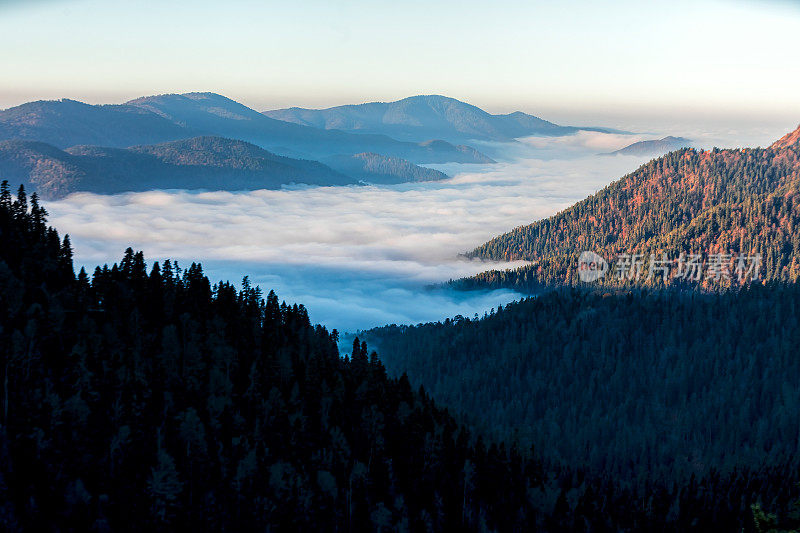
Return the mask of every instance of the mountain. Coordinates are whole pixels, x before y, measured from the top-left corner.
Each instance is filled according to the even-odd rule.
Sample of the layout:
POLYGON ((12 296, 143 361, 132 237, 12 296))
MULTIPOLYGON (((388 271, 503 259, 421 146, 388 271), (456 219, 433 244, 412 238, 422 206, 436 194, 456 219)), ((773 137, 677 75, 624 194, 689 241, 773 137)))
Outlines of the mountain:
POLYGON ((774 143, 773 143, 772 147, 776 149, 784 148, 788 148, 797 145, 800 141, 800 125, 797 129, 787 134, 783 137, 774 143))
POLYGON ((415 165, 404 159, 388 157, 372 153, 361 153, 361 154, 333 156, 322 160, 328 165, 336 170, 369 183, 378 184, 393 184, 409 182, 436 181, 450 178, 449 176, 439 171, 432 169, 415 165))
MULTIPOLYGON (((651 255, 668 254, 668 284, 687 282, 677 277, 680 255, 701 254, 703 271, 707 271, 715 254, 730 254, 724 262, 730 275, 735 271, 738 254, 762 257, 758 275, 761 280, 799 281, 800 276, 800 167, 800 134, 797 130, 767 148, 709 150, 681 149, 648 163, 594 195, 551 217, 499 236, 469 253, 468 257, 504 260, 520 259, 535 262, 518 270, 488 272, 455 284, 467 288, 506 286, 525 291, 537 291, 542 284, 577 283, 578 255, 584 251, 595 252, 609 262, 621 254, 641 254, 645 262, 642 267, 646 274, 651 255)), ((691 286, 715 287, 737 282, 737 277, 712 280, 704 276, 691 286)), ((632 271, 602 277, 601 283, 629 283, 632 271)), ((647 284, 659 284, 664 276, 654 276, 647 284)))
POLYGON ((0 523, 3 531, 177 530, 212 531, 385 531, 389 530, 478 531, 486 524, 497 530, 532 530, 541 511, 528 504, 527 488, 542 486, 535 462, 512 447, 493 444, 490 450, 405 378, 389 378, 375 353, 358 341, 344 358, 339 355, 337 333, 311 324, 303 305, 289 305, 243 281, 241 291, 226 282, 213 285, 196 263, 182 271, 169 261, 147 268, 142 254, 128 249, 119 264, 74 275, 69 241, 47 225, 41 208, 21 194, 13 201, 4 182, 0 195, 0 341, 4 360, 0 458, 0 523), (458 482, 466 463, 469 474, 467 492, 458 482), (429 446, 448 454, 432 463, 429 446))
POLYGON ((138 98, 122 105, 90 105, 70 100, 33 102, 0 111, 0 140, 18 139, 39 141, 62 148, 80 145, 95 145, 122 148, 142 144, 152 144, 204 135, 230 138, 249 142, 281 155, 311 159, 334 155, 373 152, 406 159, 419 163, 443 163, 447 162, 482 163, 492 161, 472 148, 437 142, 434 146, 398 141, 383 135, 358 135, 303 126, 269 118, 226 97, 211 93, 190 93, 183 95, 173 94, 138 98))
POLYGON ((0 111, 0 139, 19 139, 43 142, 61 148, 84 144, 122 147, 138 144, 151 144, 193 136, 198 133, 139 107, 124 105, 91 105, 67 99, 56 101, 37 101, 0 111))
POLYGON ((15 140, 0 142, 0 175, 23 183, 46 199, 58 199, 70 193, 81 191, 107 194, 162 189, 247 190, 262 189, 275 189, 290 183, 299 183, 312 185, 339 185, 356 184, 358 180, 342 174, 321 163, 278 156, 249 143, 216 137, 199 137, 190 139, 124 149, 92 146, 77 146, 63 150, 40 142, 15 140))
POLYGON ((230 99, 214 93, 189 93, 145 97, 132 100, 128 104, 151 112, 190 129, 212 132, 216 135, 245 140, 279 153, 293 154, 316 159, 333 155, 373 152, 406 159, 419 163, 440 163, 449 162, 484 163, 492 161, 473 149, 439 141, 433 146, 398 141, 385 135, 362 135, 328 130, 285 122, 268 117, 230 99))
POLYGON ((263 112, 266 116, 293 123, 330 130, 388 135, 394 138, 413 141, 435 138, 443 139, 453 142, 462 142, 470 140, 510 141, 516 138, 535 135, 545 136, 568 135, 583 129, 598 131, 611 131, 598 128, 581 128, 561 126, 522 112, 500 115, 493 115, 477 107, 455 99, 438 95, 421 95, 386 103, 378 102, 339 106, 326 109, 306 109, 295 107, 263 112))
MULTIPOLYGON (((552 420, 547 432, 578 430, 580 439, 545 443, 553 452, 586 443, 587 465, 645 444, 673 450, 673 461, 698 471, 690 480, 654 479, 634 488, 620 477, 578 464, 543 462, 538 451, 475 434, 407 376, 390 377, 377 354, 356 338, 349 353, 340 355, 338 333, 311 323, 305 306, 288 304, 242 280, 240 291, 228 282, 211 283, 197 262, 183 269, 168 260, 148 267, 142 253, 128 248, 119 263, 74 274, 71 242, 47 225, 45 210, 22 190, 13 199, 7 181, 0 185, 0 374, 0 522, 3 531, 466 531, 753 531, 750 505, 762 500, 782 514, 795 494, 797 447, 798 368, 794 348, 797 297, 757 313, 738 313, 735 306, 700 308, 703 325, 721 313, 744 324, 757 323, 728 360, 722 357, 735 321, 718 330, 704 353, 692 342, 692 366, 673 365, 673 352, 653 350, 636 335, 619 335, 601 344, 596 367, 576 337, 585 321, 598 320, 617 300, 589 301, 581 320, 574 320, 580 302, 560 305, 551 299, 526 304, 519 321, 495 328, 494 347, 520 347, 518 352, 492 352, 504 362, 478 355, 492 379, 508 365, 518 371, 482 383, 504 390, 555 392, 524 412, 552 420), (720 454, 750 461, 733 471, 716 471, 704 463, 707 442, 712 443, 711 458, 720 454), (566 369, 534 391, 520 390, 520 382, 539 370, 566 369), (567 409, 596 392, 612 403, 594 400, 584 411, 567 409), (533 365, 518 357, 522 349, 535 350, 539 341, 553 351, 533 351, 533 365), (542 335, 519 346, 517 336, 531 330, 542 335), (740 426, 749 420, 757 430, 741 435, 740 426), (759 359, 741 364, 741 351, 759 359), (597 441, 585 441, 588 429, 597 431, 597 441), (659 365, 639 365, 638 354, 659 365), (605 407, 614 417, 594 418, 605 407), (703 425, 695 423, 700 412, 708 413, 703 425), (734 417, 738 427, 719 426, 734 417), (539 330, 530 326, 531 316, 540 321, 539 330), (783 318, 788 328, 773 328, 783 318)), ((430 364, 440 364, 449 387, 454 358, 494 346, 459 322, 459 331, 431 350, 430 364)), ((663 340, 650 329, 660 315, 655 313, 639 334, 658 344, 663 340)), ((483 413, 519 408, 519 396, 504 405, 483 404, 483 413)), ((646 449, 627 458, 634 468, 658 454, 646 449)), ((675 313, 676 323, 690 329, 694 323, 675 313)), ((478 371, 475 360, 462 359, 465 370, 478 371)), ((629 304, 615 311, 620 315, 641 309, 629 304)), ((664 307, 657 301, 650 308, 663 314, 664 307)))
MULTIPOLYGON (((682 488, 723 473, 743 472, 757 465, 775 482, 782 471, 792 473, 783 483, 795 478, 800 464, 800 447, 794 431, 800 428, 800 364, 796 352, 800 318, 800 286, 754 287, 721 295, 671 291, 589 291, 574 289, 551 291, 503 307, 478 320, 462 317, 413 326, 388 326, 360 333, 360 337, 378 348, 389 375, 407 375, 454 412, 461 413, 483 434, 513 436, 542 454, 545 460, 580 466, 589 479, 599 470, 622 484, 643 487, 655 478, 682 488)), ((677 510, 676 500, 655 498, 654 508, 677 510)), ((623 530, 651 531, 641 524, 623 530)), ((696 530, 687 523, 673 531, 696 530)), ((644 490, 641 497, 649 499, 654 493, 644 490)), ((728 526, 711 530, 740 531, 728 526)), ((720 489, 708 487, 712 495, 720 489)))
POLYGON ((668 136, 661 139, 653 140, 648 140, 636 142, 618 150, 611 152, 606 155, 621 155, 644 156, 658 156, 682 148, 691 147, 691 140, 680 137, 668 136))

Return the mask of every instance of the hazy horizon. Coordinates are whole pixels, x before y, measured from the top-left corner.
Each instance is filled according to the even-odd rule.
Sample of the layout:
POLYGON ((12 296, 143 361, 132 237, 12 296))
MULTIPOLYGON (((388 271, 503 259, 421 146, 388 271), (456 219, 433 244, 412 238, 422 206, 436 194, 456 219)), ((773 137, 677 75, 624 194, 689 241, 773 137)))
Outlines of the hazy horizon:
MULTIPOLYGON (((652 137, 666 131, 679 136, 697 136, 699 132, 716 131, 712 138, 729 141, 735 139, 744 143, 735 145, 708 145, 724 147, 766 146, 800 125, 800 108, 796 114, 778 113, 727 113, 708 111, 681 114, 657 109, 642 110, 637 108, 622 110, 607 109, 600 106, 583 109, 573 108, 538 109, 518 107, 500 108, 485 107, 474 101, 461 100, 493 114, 500 114, 521 111, 562 125, 583 126, 603 126, 652 137), (724 135, 719 135, 724 130, 724 135)), ((228 94, 222 95, 258 111, 292 107, 305 107, 320 109, 342 105, 392 101, 372 98, 321 106, 306 106, 296 102, 270 108, 261 108, 249 102, 235 98, 228 94)), ((74 96, 33 99, 25 101, 70 99, 93 105, 122 104, 138 97, 172 93, 150 93, 133 95, 115 100, 96 100, 74 96)), ((434 93, 429 92, 403 96, 397 99, 434 93)), ((192 90, 184 93, 201 93, 214 91, 192 90)), ((460 99, 452 95, 445 94, 441 96, 460 99)), ((703 140, 704 133, 694 140, 703 140)))
POLYGON ((44 0, 32 2, 0 1, 0 45, 15 53, 0 55, 0 68, 15 75, 0 80, 0 109, 39 99, 71 98, 90 103, 118 103, 143 95, 205 91, 218 92, 260 111, 289 106, 321 108, 370 101, 389 101, 418 94, 444 94, 499 114, 519 110, 556 121, 575 121, 587 116, 591 124, 617 115, 621 122, 647 117, 726 117, 749 121, 776 120, 795 113, 794 123, 800 122, 800 65, 795 59, 794 38, 800 29, 798 2, 753 2, 730 0, 655 2, 646 11, 630 0, 606 6, 579 0, 562 4, 506 1, 494 4, 424 3, 304 2, 293 5, 239 1, 221 6, 211 2, 99 2, 95 0, 44 0))

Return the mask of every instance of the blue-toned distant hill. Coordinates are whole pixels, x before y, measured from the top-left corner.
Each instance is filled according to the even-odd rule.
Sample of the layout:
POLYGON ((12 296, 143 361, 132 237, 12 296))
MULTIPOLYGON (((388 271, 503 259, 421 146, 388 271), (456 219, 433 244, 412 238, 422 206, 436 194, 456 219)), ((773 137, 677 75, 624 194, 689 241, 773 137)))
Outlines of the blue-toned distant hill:
POLYGON ((439 181, 450 177, 439 170, 418 166, 403 159, 384 156, 372 153, 360 153, 362 154, 333 156, 322 160, 329 166, 345 174, 372 184, 395 184, 409 182, 439 181))
POLYGON ((0 139, 18 139, 38 141, 62 148, 78 145, 98 145, 118 147, 125 147, 137 144, 149 144, 196 136, 197 132, 138 107, 125 105, 91 105, 68 99, 55 101, 35 101, 0 111, 0 139))
POLYGON ((500 115, 493 115, 477 107, 455 99, 438 95, 424 95, 411 97, 388 103, 378 102, 334 107, 326 109, 306 109, 295 107, 264 112, 265 116, 294 123, 323 129, 362 133, 384 134, 399 139, 410 141, 438 138, 453 142, 472 140, 508 141, 525 136, 550 136, 569 135, 581 130, 602 131, 613 131, 602 128, 582 128, 558 125, 540 118, 522 112, 500 115))
POLYGON ((145 97, 130 101, 129 105, 145 109, 185 127, 227 137, 245 140, 279 153, 316 159, 333 155, 369 152, 407 159, 417 163, 438 163, 451 162, 474 163, 491 163, 492 160, 470 147, 453 145, 439 140, 422 143, 402 142, 384 135, 366 135, 327 130, 273 119, 228 98, 214 93, 186 93, 145 97))
POLYGON ((58 199, 70 193, 80 191, 107 194, 163 189, 239 190, 274 189, 292 183, 315 185, 345 185, 359 183, 359 179, 344 175, 319 162, 295 159, 279 156, 249 143, 216 137, 200 137, 154 145, 135 146, 127 149, 92 146, 76 146, 63 150, 41 142, 16 140, 0 142, 0 176, 23 183, 30 192, 36 191, 44 199, 58 199))
POLYGON ((371 152, 407 159, 416 163, 488 163, 492 160, 471 147, 454 145, 440 140, 424 143, 402 142, 383 135, 362 135, 327 130, 275 120, 221 95, 210 93, 187 93, 138 98, 122 105, 90 105, 71 100, 30 102, 16 107, 0 111, 0 140, 20 139, 44 142, 63 149, 78 145, 97 145, 121 148, 142 144, 152 144, 195 137, 200 135, 219 136, 246 141, 279 154, 310 159, 316 159, 333 155, 371 152))
POLYGON ((625 147, 605 155, 622 155, 645 156, 659 156, 678 149, 692 147, 692 141, 682 137, 667 136, 661 139, 640 141, 631 144, 625 147))

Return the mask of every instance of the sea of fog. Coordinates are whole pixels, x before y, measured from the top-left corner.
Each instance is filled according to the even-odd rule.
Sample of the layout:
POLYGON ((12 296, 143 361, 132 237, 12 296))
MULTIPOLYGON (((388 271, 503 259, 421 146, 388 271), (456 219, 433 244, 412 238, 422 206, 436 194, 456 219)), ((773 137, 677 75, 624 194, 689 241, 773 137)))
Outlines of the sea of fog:
MULTIPOLYGON (((639 140, 670 134, 690 136, 687 131, 663 131, 656 134, 621 135, 586 133, 560 138, 531 138, 508 144, 475 144, 501 162, 494 165, 435 165, 454 178, 440 182, 391 186, 337 187, 290 187, 279 191, 227 192, 159 191, 108 196, 80 193, 46 204, 52 224, 72 239, 77 267, 85 266, 90 273, 96 265, 118 261, 127 246, 144 251, 149 264, 170 257, 184 266, 199 260, 212 281, 229 280, 238 284, 245 274, 265 291, 275 290, 281 300, 306 304, 312 320, 345 332, 392 323, 405 324, 440 320, 455 315, 473 316, 520 297, 508 290, 464 293, 430 286, 492 268, 507 268, 515 264, 468 261, 458 255, 505 231, 552 214, 593 193, 643 163, 647 158, 599 155, 639 140)), ((727 131, 696 133, 703 146, 736 146, 767 143, 782 131, 727 131)))

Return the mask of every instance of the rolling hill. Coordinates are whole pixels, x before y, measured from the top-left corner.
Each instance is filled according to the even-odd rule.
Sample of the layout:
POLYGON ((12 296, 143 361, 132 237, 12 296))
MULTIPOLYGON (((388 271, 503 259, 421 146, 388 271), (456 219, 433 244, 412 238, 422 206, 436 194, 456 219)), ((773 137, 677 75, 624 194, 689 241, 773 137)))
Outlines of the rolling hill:
POLYGON ((682 148, 691 147, 691 140, 680 137, 668 136, 661 139, 638 141, 606 155, 621 155, 644 156, 658 156, 682 148))
POLYGON ((123 147, 139 144, 151 144, 195 136, 197 132, 138 107, 125 105, 91 105, 67 99, 56 101, 36 101, 0 111, 0 140, 17 139, 43 142, 61 148, 79 145, 96 145, 123 147))
POLYGON ((323 129, 362 133, 385 134, 395 138, 411 141, 439 138, 454 142, 473 140, 508 141, 521 137, 537 135, 544 136, 569 135, 583 129, 607 131, 599 128, 580 128, 558 125, 535 116, 520 112, 500 115, 493 115, 477 107, 455 99, 438 95, 419 95, 388 103, 379 102, 339 106, 326 109, 307 109, 295 107, 263 112, 266 116, 294 123, 323 129))
POLYGON ((18 140, 0 142, 0 175, 21 182, 45 199, 58 199, 70 193, 81 191, 107 194, 162 189, 250 190, 259 189, 274 189, 286 184, 297 183, 316 185, 343 185, 359 183, 357 179, 342 174, 319 162, 295 159, 279 156, 249 143, 216 137, 198 137, 190 139, 152 145, 135 146, 127 149, 90 146, 76 146, 63 150, 44 143, 18 140))
POLYGON ((191 129, 212 132, 216 135, 245 140, 279 153, 283 153, 316 159, 333 155, 372 152, 422 163, 462 162, 467 163, 491 163, 490 159, 471 148, 438 141, 434 145, 399 141, 384 135, 362 135, 322 129, 273 119, 221 95, 210 93, 188 93, 145 97, 129 101, 129 105, 150 111, 171 121, 191 129))
POLYGON ((78 145, 95 145, 122 148, 142 144, 151 144, 190 138, 202 135, 225 137, 249 142, 281 155, 313 159, 334 155, 370 152, 407 159, 419 163, 490 163, 490 159, 472 148, 439 141, 426 144, 399 141, 383 135, 361 135, 292 124, 270 118, 226 97, 212 93, 187 93, 142 97, 121 105, 91 105, 69 100, 32 102, 0 111, 0 140, 22 139, 43 142, 63 149, 78 145))
POLYGON ((363 153, 351 155, 333 156, 323 160, 325 164, 345 174, 372 184, 393 184, 411 182, 434 181, 448 179, 449 176, 437 170, 415 165, 404 159, 388 157, 373 153, 363 153))
MULTIPOLYGON (((512 287, 525 291, 535 291, 544 284, 577 284, 577 258, 582 251, 594 251, 610 262, 621 254, 641 254, 645 260, 652 255, 668 254, 670 269, 666 283, 685 283, 686 279, 676 277, 680 255, 701 254, 703 267, 708 269, 712 254, 731 254, 730 262, 743 253, 749 256, 761 255, 760 280, 797 281, 800 277, 800 148, 799 128, 766 148, 709 150, 681 149, 648 163, 594 195, 551 217, 513 230, 492 240, 468 253, 467 257, 506 260, 526 260, 534 263, 516 270, 487 272, 455 283, 459 288, 512 287)), ((716 286, 713 282, 736 283, 736 277, 692 280, 705 287, 716 286)), ((620 276, 604 276, 602 283, 629 283, 631 279, 619 271, 620 276)), ((646 283, 661 284, 664 276, 655 276, 646 283)), ((730 274, 736 266, 726 261, 730 274)))

